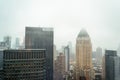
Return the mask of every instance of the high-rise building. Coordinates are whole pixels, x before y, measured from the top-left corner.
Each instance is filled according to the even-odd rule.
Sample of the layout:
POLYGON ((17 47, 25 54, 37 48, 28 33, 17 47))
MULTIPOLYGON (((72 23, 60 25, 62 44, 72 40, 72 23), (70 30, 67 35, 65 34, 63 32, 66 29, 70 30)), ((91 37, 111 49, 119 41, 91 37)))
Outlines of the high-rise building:
POLYGON ((4 69, 3 68, 3 50, 0 50, 0 70, 4 69))
POLYGON ((25 49, 23 50, 4 50, 3 53, 3 77, 4 79, 2 80, 20 80, 18 79, 23 80, 47 80, 46 77, 47 79, 46 72, 46 50, 42 49, 25 49))
POLYGON ((70 60, 71 59, 73 58, 72 54, 73 56, 73 52, 72 48, 73 50, 72 46, 72 42, 69 41, 68 43, 70 56, 70 60))
POLYGON ((96 51, 93 51, 92 54, 92 61, 93 67, 96 67, 97 66, 96 55, 96 51))
POLYGON ((92 78, 92 46, 90 38, 87 32, 85 31, 87 30, 82 29, 78 35, 76 41, 76 80, 91 80, 92 78))
POLYGON ((56 44, 55 46, 54 44, 54 60, 56 60, 57 56, 56 44))
POLYGON ((5 44, 6 42, 6 46, 9 50, 11 47, 11 37, 9 36, 5 36, 4 39, 5 44))
POLYGON ((120 78, 120 57, 117 56, 117 52, 113 50, 106 50, 105 53, 105 70, 104 68, 105 72, 104 75, 105 73, 105 80, 119 80, 120 78))
POLYGON ((93 51, 92 54, 92 58, 95 58, 96 60, 96 51, 93 51))
POLYGON ((54 80, 64 80, 65 76, 64 78, 65 72, 65 55, 62 53, 61 53, 57 56, 57 60, 56 58, 55 62, 54 75, 55 73, 54 77, 54 80))
POLYGON ((70 69, 70 50, 69 46, 66 46, 64 49, 65 61, 65 70, 67 73, 70 69))
POLYGON ((103 64, 102 63, 102 48, 98 47, 96 50, 96 57, 95 55, 97 63, 99 65, 103 64))
POLYGON ((105 54, 102 59, 102 80, 105 80, 105 54))
POLYGON ((117 50, 117 55, 120 56, 120 43, 117 50))
POLYGON ((17 49, 19 49, 20 45, 20 39, 18 38, 16 38, 15 47, 17 49))
POLYGON ((11 37, 9 36, 5 36, 3 41, 1 42, 0 43, 0 49, 10 49, 11 47, 11 37))
POLYGON ((46 66, 47 64, 47 79, 45 80, 53 80, 53 59, 54 61, 53 56, 53 28, 48 28, 34 27, 26 27, 25 34, 25 49, 46 49, 46 57, 47 61, 46 66))
POLYGON ((0 42, 0 49, 8 49, 5 42, 0 42))

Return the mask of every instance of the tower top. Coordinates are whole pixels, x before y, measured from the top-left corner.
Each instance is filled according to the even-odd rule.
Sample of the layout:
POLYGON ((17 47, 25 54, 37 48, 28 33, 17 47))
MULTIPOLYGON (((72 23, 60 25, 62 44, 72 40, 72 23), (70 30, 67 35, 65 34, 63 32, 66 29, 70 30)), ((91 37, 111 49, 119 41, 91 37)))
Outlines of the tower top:
POLYGON ((78 35, 78 38, 85 37, 89 37, 89 36, 86 30, 85 29, 81 29, 81 30, 78 35))

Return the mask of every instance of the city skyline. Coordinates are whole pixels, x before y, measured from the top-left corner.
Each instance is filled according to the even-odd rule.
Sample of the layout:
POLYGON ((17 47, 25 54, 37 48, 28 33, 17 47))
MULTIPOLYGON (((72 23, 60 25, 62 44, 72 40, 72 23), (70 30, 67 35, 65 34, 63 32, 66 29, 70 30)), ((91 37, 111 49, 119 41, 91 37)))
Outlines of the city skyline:
POLYGON ((29 0, 24 1, 22 0, 18 1, 12 0, 11 1, 7 0, 6 1, 2 0, 0 2, 0 12, 1 10, 0 17, 1 17, 0 22, 0 28, 1 30, 0 35, 1 33, 0 41, 2 41, 2 38, 7 35, 13 36, 12 37, 13 42, 15 40, 15 36, 16 37, 24 38, 25 26, 38 27, 53 27, 55 32, 55 44, 57 47, 58 50, 62 45, 66 45, 70 40, 72 43, 74 48, 75 44, 75 40, 78 33, 81 29, 81 28, 85 28, 88 32, 90 35, 93 46, 93 50, 94 49, 100 46, 101 48, 106 49, 117 49, 120 42, 120 38, 118 37, 119 31, 119 25, 120 27, 119 21, 120 18, 119 15, 120 12, 116 10, 119 9, 119 5, 120 1, 119 0, 111 1, 98 0, 97 2, 93 0, 92 1, 86 0, 80 0, 82 1, 76 0, 75 1, 69 0, 71 1, 65 0, 58 1, 50 0, 52 1, 44 0, 46 1, 35 0, 37 1, 29 0))

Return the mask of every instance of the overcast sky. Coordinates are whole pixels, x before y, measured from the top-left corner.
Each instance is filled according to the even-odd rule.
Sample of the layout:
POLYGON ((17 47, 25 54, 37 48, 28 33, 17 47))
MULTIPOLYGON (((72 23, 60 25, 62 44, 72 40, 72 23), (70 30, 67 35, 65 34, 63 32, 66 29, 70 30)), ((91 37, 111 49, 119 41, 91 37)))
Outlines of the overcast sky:
POLYGON ((10 35, 14 38, 12 39, 13 41, 15 37, 20 37, 20 38, 24 37, 25 31, 25 26, 29 26, 36 27, 40 26, 43 27, 53 27, 54 29, 54 42, 57 46, 59 49, 62 45, 66 45, 70 40, 72 42, 73 46, 75 46, 76 40, 76 38, 81 28, 85 28, 88 32, 91 38, 92 44, 94 49, 99 46, 103 48, 104 49, 117 49, 118 46, 120 42, 120 0, 0 0, 0 40, 2 41, 3 36, 8 35, 10 35))

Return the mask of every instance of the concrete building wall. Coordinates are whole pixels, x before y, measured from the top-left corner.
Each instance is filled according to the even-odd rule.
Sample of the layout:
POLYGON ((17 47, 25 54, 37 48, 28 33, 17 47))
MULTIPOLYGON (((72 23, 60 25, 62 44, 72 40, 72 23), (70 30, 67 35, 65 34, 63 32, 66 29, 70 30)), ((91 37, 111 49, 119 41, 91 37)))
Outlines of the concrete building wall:
POLYGON ((27 80, 46 80, 46 76, 47 78, 46 73, 46 50, 41 49, 37 50, 33 49, 35 50, 31 49, 33 50, 24 49, 26 50, 4 50, 3 53, 3 76, 4 80, 20 80, 18 79, 27 80))

